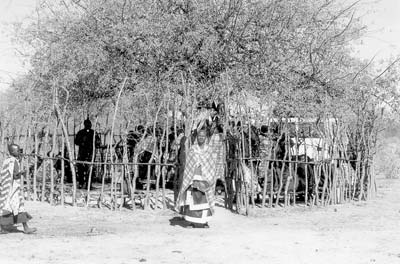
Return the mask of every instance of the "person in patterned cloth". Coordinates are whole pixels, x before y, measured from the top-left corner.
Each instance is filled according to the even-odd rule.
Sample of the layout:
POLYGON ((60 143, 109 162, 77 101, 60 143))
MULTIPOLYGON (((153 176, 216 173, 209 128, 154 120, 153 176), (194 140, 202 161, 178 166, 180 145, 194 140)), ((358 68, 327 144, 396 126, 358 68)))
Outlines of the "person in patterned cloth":
POLYGON ((216 174, 216 168, 215 161, 212 157, 212 148, 209 147, 207 140, 207 131, 203 129, 197 133, 197 138, 195 143, 187 154, 183 178, 183 182, 178 195, 176 206, 176 210, 190 223, 189 227, 202 228, 207 228, 209 227, 208 223, 214 213, 216 174))
POLYGON ((4 160, 0 176, 0 234, 8 233, 7 228, 16 224, 22 223, 25 234, 31 234, 36 232, 36 228, 30 228, 27 223, 32 217, 24 210, 23 195, 21 188, 21 177, 25 172, 20 171, 19 156, 20 158, 20 150, 19 146, 15 144, 10 144, 9 149, 10 157, 4 160))

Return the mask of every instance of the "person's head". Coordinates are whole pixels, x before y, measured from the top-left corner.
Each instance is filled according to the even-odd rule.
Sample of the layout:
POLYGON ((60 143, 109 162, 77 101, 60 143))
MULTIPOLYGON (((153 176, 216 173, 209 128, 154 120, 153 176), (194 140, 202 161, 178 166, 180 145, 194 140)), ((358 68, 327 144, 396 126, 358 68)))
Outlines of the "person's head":
POLYGON ((210 111, 210 116, 213 117, 217 115, 218 114, 218 110, 217 112, 216 108, 211 108, 210 111))
POLYGON ((84 120, 84 128, 87 129, 91 129, 92 125, 91 121, 89 119, 85 119, 87 120, 84 120))
POLYGON ((224 129, 224 128, 223 124, 218 124, 216 127, 216 132, 219 133, 223 133, 224 129))
POLYGON ((177 130, 177 134, 178 136, 185 133, 184 129, 181 128, 177 130))
POLYGON ((144 127, 142 125, 138 125, 137 128, 137 132, 141 134, 145 133, 144 132, 144 127))
POLYGON ((157 126, 156 129, 156 137, 161 138, 163 136, 164 130, 162 127, 157 126))
POLYGON ((13 143, 9 145, 8 148, 10 155, 17 158, 20 157, 20 147, 16 144, 13 143))
POLYGON ((275 123, 273 123, 272 122, 271 127, 270 129, 271 133, 275 134, 279 134, 280 130, 279 132, 279 125, 275 123))
POLYGON ((133 130, 130 130, 127 135, 127 139, 130 140, 134 139, 135 134, 133 130))
POLYGON ((269 129, 267 125, 262 125, 260 131, 262 135, 267 135, 269 131, 269 129))
POLYGON ((207 131, 204 129, 202 129, 197 132, 197 142, 199 146, 201 146, 206 142, 207 136, 207 131))

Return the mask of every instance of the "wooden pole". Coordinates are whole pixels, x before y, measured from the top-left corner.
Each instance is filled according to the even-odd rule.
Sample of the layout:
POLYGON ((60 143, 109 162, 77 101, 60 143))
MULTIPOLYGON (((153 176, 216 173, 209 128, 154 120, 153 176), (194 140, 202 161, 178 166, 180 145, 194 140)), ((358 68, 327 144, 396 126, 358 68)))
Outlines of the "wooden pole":
MULTIPOLYGON (((299 139, 299 133, 298 135, 299 129, 299 120, 297 120, 295 126, 295 136, 296 140, 295 153, 295 165, 293 179, 293 204, 295 207, 296 203, 296 189, 298 185, 298 165, 299 159, 298 161, 299 151, 299 143, 298 145, 299 139)), ((291 149, 291 139, 289 134, 289 146, 291 149)), ((292 156, 290 156, 290 160, 292 160, 292 156)))
MULTIPOLYGON (((108 142, 106 152, 104 157, 104 161, 102 177, 101 188, 101 192, 98 200, 98 204, 99 208, 102 208, 102 204, 104 195, 105 181, 105 177, 107 173, 107 166, 109 151, 109 144, 108 142)), ((109 113, 107 113, 106 122, 106 126, 108 131, 109 123, 109 113)), ((107 132, 104 136, 104 146, 107 142, 107 132)))
POLYGON ((57 123, 56 120, 53 128, 52 147, 51 151, 50 168, 50 204, 53 205, 54 205, 54 162, 52 158, 56 155, 53 154, 55 154, 54 152, 56 144, 57 127, 57 123))
MULTIPOLYGON (((180 166, 183 166, 179 163, 181 162, 179 158, 179 151, 182 151, 179 146, 179 148, 177 148, 176 159, 176 164, 180 165, 176 167, 175 170, 173 181, 174 202, 175 205, 179 191, 180 186, 178 186, 178 181, 180 176, 181 178, 180 171, 181 171, 180 166)), ((174 104, 173 117, 174 135, 176 144, 180 144, 178 145, 181 146, 180 142, 177 141, 178 137, 177 132, 177 107, 176 98, 174 95, 174 104)))
POLYGON ((243 117, 241 109, 240 110, 240 128, 241 134, 242 154, 241 158, 242 157, 240 165, 240 195, 240 199, 243 200, 245 207, 245 212, 247 216, 249 214, 248 197, 248 191, 244 177, 243 170, 243 165, 245 157, 246 150, 245 141, 244 130, 243 117), (243 195, 242 188, 244 188, 244 193, 243 195))
POLYGON ((308 184, 309 186, 308 177, 308 166, 307 162, 308 162, 307 149, 307 145, 304 134, 303 137, 304 147, 305 163, 305 191, 304 202, 307 207, 308 201, 308 184))
MULTIPOLYGON (((269 207, 272 208, 273 204, 274 190, 275 178, 275 174, 279 171, 274 168, 277 167, 279 163, 272 161, 270 173, 271 178, 270 185, 270 194, 269 207)), ((273 149, 275 151, 270 155, 273 155, 273 159, 276 160, 277 149, 279 145, 279 138, 278 138, 273 149)))
POLYGON ((159 114, 161 110, 162 106, 162 102, 161 102, 157 110, 154 122, 153 123, 153 136, 152 134, 153 140, 153 145, 152 154, 149 163, 147 173, 147 178, 146 195, 144 205, 144 209, 148 209, 149 205, 150 197, 150 184, 151 166, 151 162, 152 164, 155 158, 155 153, 157 150, 157 146, 156 141, 157 143, 156 134, 156 126, 159 114))
POLYGON ((229 144, 227 136, 227 129, 229 129, 229 114, 230 108, 229 110, 230 94, 230 86, 228 82, 228 78, 225 76, 225 86, 226 96, 223 101, 224 105, 223 121, 224 125, 223 134, 223 152, 226 156, 222 158, 224 163, 223 166, 224 167, 223 174, 223 179, 222 179, 224 187, 224 207, 232 210, 233 204, 231 185, 231 178, 227 175, 230 175, 229 168, 227 160, 229 153, 229 144))
MULTIPOLYGON (((253 185, 255 175, 254 174, 253 172, 254 170, 252 161, 250 161, 250 168, 251 172, 250 179, 250 197, 251 205, 254 209, 255 204, 254 195, 255 192, 254 187, 254 183, 253 185)), ((248 129, 249 133, 248 137, 249 151, 249 157, 253 158, 252 153, 252 146, 251 141, 252 131, 250 121, 250 119, 248 115, 248 129)))
MULTIPOLYGON (((128 165, 124 165, 123 167, 122 176, 121 190, 122 196, 122 200, 123 200, 122 204, 120 208, 124 205, 125 201, 124 185, 123 185, 127 174, 127 180, 128 178, 127 184, 127 188, 131 194, 131 198, 132 196, 132 191, 131 172, 130 168, 128 165)), ((130 125, 130 121, 128 121, 128 122, 125 129, 125 133, 126 135, 124 139, 123 149, 124 149, 123 161, 127 163, 129 162, 128 151, 128 144, 127 137, 129 133, 128 129, 130 125)), ((134 202, 134 201, 132 198, 132 206, 134 202)))
MULTIPOLYGON (((285 150, 284 156, 282 161, 282 165, 281 167, 279 172, 278 170, 279 176, 279 186, 277 192, 277 198, 275 204, 275 206, 278 206, 279 204, 279 198, 282 191, 283 185, 283 174, 285 170, 285 162, 288 152, 286 147, 285 150)), ((283 136, 283 129, 282 127, 280 136, 278 140, 283 136)), ((285 137, 286 139, 286 136, 285 137)), ((286 143, 285 144, 286 146, 286 143)))
MULTIPOLYGON (((28 156, 26 159, 26 177, 25 177, 27 184, 27 200, 30 201, 31 199, 31 176, 29 172, 29 165, 28 156)), ((26 141, 25 148, 25 153, 28 153, 28 146, 31 146, 31 127, 29 127, 28 130, 28 137, 26 141)))
POLYGON ((65 125, 63 118, 64 118, 58 105, 59 104, 54 104, 54 109, 57 117, 60 122, 65 140, 66 145, 69 155, 69 159, 71 160, 70 165, 71 172, 72 176, 73 184, 72 202, 73 206, 76 206, 76 186, 77 188, 76 179, 75 165, 72 161, 74 160, 74 154, 73 149, 70 144, 68 130, 66 126, 65 125))
MULTIPOLYGON (((121 85, 116 102, 114 110, 114 114, 113 116, 111 132, 110 139, 111 143, 109 144, 112 144, 113 140, 115 124, 116 116, 117 115, 119 102, 124 88, 127 81, 127 77, 125 77, 122 84, 121 85)), ((113 198, 115 203, 115 197, 113 197, 113 193, 114 177, 115 176, 113 172, 112 175, 111 192, 112 200, 113 198)), ((107 147, 109 148, 112 146, 110 145, 107 147)), ((113 159, 113 156, 110 157, 113 159)))
MULTIPOLYGON (((156 186, 155 205, 155 209, 159 208, 158 207, 159 189, 160 178, 163 166, 162 168, 160 164, 157 164, 156 167, 155 171, 156 175, 156 186)), ((167 127, 164 127, 164 130, 161 138, 160 138, 158 154, 159 163, 165 162, 163 160, 164 153, 162 151, 162 147, 165 135, 167 135, 167 127)), ((167 152, 167 148, 165 151, 167 152)), ((167 138, 169 137, 167 136, 166 136, 167 138)))
POLYGON ((46 185, 46 150, 48 139, 49 129, 47 126, 46 129, 43 145, 43 154, 42 171, 42 189, 41 198, 41 202, 43 202, 45 201, 46 185))
MULTIPOLYGON (((284 206, 288 206, 289 204, 288 194, 290 182, 293 180, 292 169, 292 164, 290 161, 288 164, 288 168, 289 174, 286 178, 284 193, 284 206)), ((286 117, 285 124, 285 131, 286 129, 285 138, 286 152, 288 156, 288 159, 291 160, 291 155, 289 131, 289 125, 288 120, 286 117)), ((284 170, 285 166, 283 166, 282 173, 284 170)), ((283 160, 286 160, 286 156, 285 159, 283 160)))
MULTIPOLYGON (((166 136, 165 153, 161 157, 161 161, 163 162, 167 162, 169 157, 169 143, 170 145, 169 138, 169 119, 170 99, 170 91, 168 88, 168 93, 166 105, 166 126, 165 130, 166 136)), ((166 174, 168 170, 168 167, 162 167, 161 169, 163 173, 162 174, 162 206, 164 210, 167 208, 166 203, 165 191, 166 185, 166 174)), ((175 138, 175 142, 177 139, 177 131, 174 130, 175 138)), ((176 159, 178 154, 179 153, 176 153, 176 159)), ((176 169, 175 171, 175 175, 177 173, 176 169)))
POLYGON ((61 183, 60 189, 61 201, 61 205, 64 206, 65 198, 64 188, 65 170, 64 152, 65 144, 65 137, 61 135, 61 171, 61 180, 60 185, 61 183))
MULTIPOLYGON (((93 137, 92 142, 92 153, 91 162, 93 163, 95 159, 96 153, 96 131, 98 118, 96 115, 95 121, 93 137)), ((87 192, 86 203, 86 207, 88 207, 90 202, 90 196, 91 182, 93 171, 93 164, 90 165, 88 180, 87 192)))
POLYGON ((36 201, 38 200, 37 191, 37 181, 38 165, 37 167, 38 159, 38 133, 35 128, 34 139, 34 144, 35 142, 34 152, 35 153, 34 160, 34 165, 33 182, 33 200, 36 201))

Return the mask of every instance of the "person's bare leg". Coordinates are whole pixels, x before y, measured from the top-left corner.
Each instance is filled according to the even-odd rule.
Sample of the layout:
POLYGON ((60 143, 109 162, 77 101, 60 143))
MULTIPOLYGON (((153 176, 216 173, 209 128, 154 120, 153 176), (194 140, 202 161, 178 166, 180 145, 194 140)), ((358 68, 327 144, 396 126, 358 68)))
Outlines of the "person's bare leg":
POLYGON ((35 228, 30 228, 26 222, 23 222, 25 223, 21 223, 23 224, 24 232, 26 234, 31 234, 36 232, 38 230, 35 228))

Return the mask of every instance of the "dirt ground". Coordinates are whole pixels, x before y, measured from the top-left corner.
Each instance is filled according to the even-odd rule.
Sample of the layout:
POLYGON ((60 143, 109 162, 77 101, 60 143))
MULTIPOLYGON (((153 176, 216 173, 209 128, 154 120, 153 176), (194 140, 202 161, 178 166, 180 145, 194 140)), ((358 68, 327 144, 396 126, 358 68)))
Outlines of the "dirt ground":
POLYGON ((120 263, 255 263, 384 263, 400 263, 400 180, 378 180, 379 194, 375 199, 365 202, 320 208, 306 208, 299 206, 292 208, 254 209, 250 217, 241 216, 219 207, 209 229, 186 229, 173 220, 177 215, 170 211, 138 211, 134 212, 126 210, 114 212, 107 209, 93 209, 53 206, 36 202, 28 202, 25 207, 35 218, 29 223, 39 229, 36 235, 26 235, 16 232, 0 236, 0 263, 58 263, 105 263, 109 264, 120 263))

